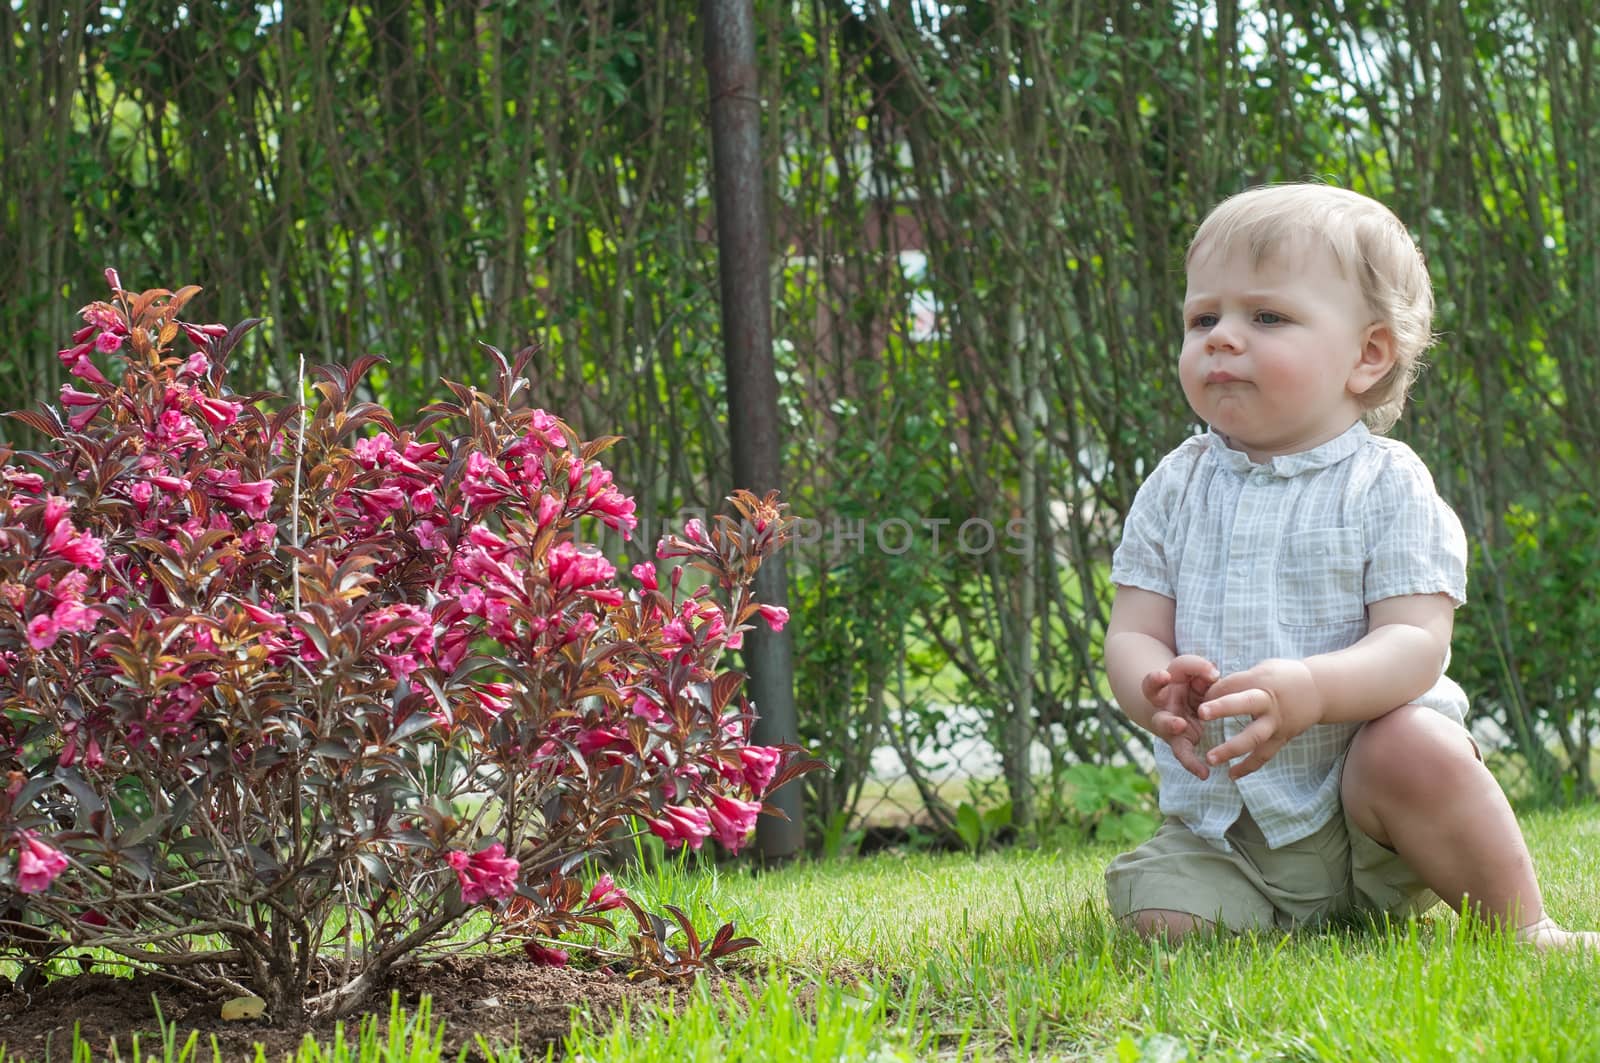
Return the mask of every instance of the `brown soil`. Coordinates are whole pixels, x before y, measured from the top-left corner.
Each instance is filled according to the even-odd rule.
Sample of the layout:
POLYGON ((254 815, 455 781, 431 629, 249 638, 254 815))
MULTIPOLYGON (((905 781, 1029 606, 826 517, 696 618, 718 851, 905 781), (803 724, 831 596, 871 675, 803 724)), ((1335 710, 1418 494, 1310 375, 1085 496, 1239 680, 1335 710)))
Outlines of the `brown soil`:
MULTIPOLYGON (((0 1060, 45 1063, 70 1060, 74 1025, 99 1059, 108 1058, 113 1040, 120 1058, 129 1058, 133 1035, 138 1034, 142 1055, 159 1054, 160 1036, 155 1003, 167 1025, 176 1027, 180 1047, 192 1029, 200 1032, 200 1060, 211 1061, 210 1038, 215 1035, 224 1060, 253 1059, 258 1042, 272 1063, 292 1054, 308 1032, 326 1044, 334 1036, 334 1020, 286 1026, 269 1021, 223 1021, 218 1002, 166 981, 145 976, 121 978, 95 973, 58 979, 28 994, 16 989, 0 996, 0 1060)), ((543 1058, 551 1044, 561 1056, 561 1041, 577 1016, 586 1013, 604 1022, 626 999, 632 1004, 667 1000, 676 987, 647 982, 630 982, 625 976, 604 971, 539 966, 518 955, 454 957, 410 971, 399 972, 371 1005, 387 1027, 390 993, 397 990, 402 1007, 413 1013, 422 994, 431 996, 433 1023, 444 1020, 445 1059, 453 1060, 465 1045, 468 1060, 481 1059, 476 1035, 496 1048, 518 1043, 524 1059, 543 1058)), ((358 1018, 344 1021, 346 1045, 355 1042, 358 1018)))

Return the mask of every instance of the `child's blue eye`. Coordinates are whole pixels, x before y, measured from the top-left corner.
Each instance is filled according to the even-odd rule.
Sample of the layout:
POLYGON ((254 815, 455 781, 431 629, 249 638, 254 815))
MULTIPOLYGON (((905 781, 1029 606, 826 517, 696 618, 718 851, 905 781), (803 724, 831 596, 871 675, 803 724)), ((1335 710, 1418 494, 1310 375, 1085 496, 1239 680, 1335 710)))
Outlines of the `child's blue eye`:
POLYGON ((1257 314, 1257 319, 1261 324, 1270 325, 1285 323, 1286 319, 1281 315, 1268 311, 1262 311, 1257 314))
POLYGON ((1194 316, 1190 322, 1190 328, 1209 328, 1214 327, 1217 322, 1217 315, 1208 313, 1203 313, 1194 316))

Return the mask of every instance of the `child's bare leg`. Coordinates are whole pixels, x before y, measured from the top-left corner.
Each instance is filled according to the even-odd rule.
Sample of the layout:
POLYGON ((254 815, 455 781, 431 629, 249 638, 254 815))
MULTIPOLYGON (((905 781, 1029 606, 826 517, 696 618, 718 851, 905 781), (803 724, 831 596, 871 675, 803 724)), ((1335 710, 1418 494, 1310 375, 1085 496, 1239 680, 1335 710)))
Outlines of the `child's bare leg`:
POLYGON ((1458 909, 1467 898, 1480 917, 1516 927, 1519 939, 1546 948, 1582 944, 1600 948, 1600 934, 1572 934, 1545 917, 1541 893, 1531 858, 1509 802, 1458 726, 1431 710, 1409 704, 1364 725, 1351 746, 1342 777, 1342 801, 1353 822, 1375 840, 1395 850, 1445 902, 1458 909))
POLYGON ((1160 938, 1170 944, 1175 944, 1191 934, 1209 931, 1213 927, 1210 922, 1188 913, 1162 909, 1142 909, 1128 914, 1123 921, 1124 926, 1133 930, 1145 939, 1160 938))

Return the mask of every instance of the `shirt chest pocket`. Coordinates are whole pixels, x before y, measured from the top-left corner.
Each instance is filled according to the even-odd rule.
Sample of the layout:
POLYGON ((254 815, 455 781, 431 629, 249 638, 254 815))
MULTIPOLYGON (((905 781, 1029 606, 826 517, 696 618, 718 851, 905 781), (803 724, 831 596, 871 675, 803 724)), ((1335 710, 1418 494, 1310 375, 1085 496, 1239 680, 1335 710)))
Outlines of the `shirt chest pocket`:
POLYGON ((1340 527, 1288 534, 1282 541, 1277 565, 1277 592, 1278 620, 1283 625, 1301 627, 1351 623, 1365 619, 1363 535, 1360 528, 1340 527))

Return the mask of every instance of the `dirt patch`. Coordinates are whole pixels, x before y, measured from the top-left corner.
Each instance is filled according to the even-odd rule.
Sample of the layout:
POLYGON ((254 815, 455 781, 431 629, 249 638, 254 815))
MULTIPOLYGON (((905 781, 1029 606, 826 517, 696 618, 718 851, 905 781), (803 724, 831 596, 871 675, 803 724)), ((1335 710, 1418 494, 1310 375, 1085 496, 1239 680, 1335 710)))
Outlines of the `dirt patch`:
MULTIPOLYGON (((271 1063, 293 1053, 308 1032, 324 1042, 333 1037, 333 1020, 291 1026, 264 1021, 222 1021, 217 1001, 151 976, 120 978, 100 973, 60 978, 29 994, 14 989, 0 998, 0 1058, 39 1063, 70 1060, 74 1025, 101 1060, 114 1040, 122 1058, 128 1058, 134 1033, 147 1055, 161 1043, 156 1004, 164 1021, 177 1027, 180 1046, 191 1030, 200 1031, 201 1059, 210 1060, 209 1039, 215 1035, 224 1059, 253 1058, 258 1043, 271 1063)), ((452 958, 396 974, 370 1005, 386 1021, 391 991, 397 991, 402 1005, 411 1013, 424 993, 432 998, 432 1019, 445 1021, 445 1058, 453 1060, 464 1045, 470 1060, 481 1058, 475 1037, 480 1034, 491 1046, 520 1045, 523 1058, 542 1058, 551 1045, 557 1046, 578 1016, 586 1013, 604 1021, 627 1000, 633 1005, 665 1000, 683 988, 630 980, 608 971, 540 966, 518 955, 480 955, 452 958)), ((346 1044, 355 1042, 359 1018, 344 1022, 346 1044)))

